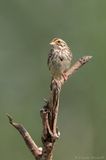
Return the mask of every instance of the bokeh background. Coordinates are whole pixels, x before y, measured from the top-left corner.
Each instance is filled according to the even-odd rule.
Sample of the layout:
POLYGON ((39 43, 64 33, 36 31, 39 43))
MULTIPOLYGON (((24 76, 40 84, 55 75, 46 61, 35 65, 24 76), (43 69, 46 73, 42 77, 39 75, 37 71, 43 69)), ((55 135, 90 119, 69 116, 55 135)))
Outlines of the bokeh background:
POLYGON ((64 86, 61 94, 59 118, 58 119, 58 125, 61 132, 61 137, 56 144, 54 154, 54 159, 62 160, 67 159, 84 159, 106 159, 106 59, 106 0, 44 0, 46 1, 39 0, 0 0, 0 159, 4 160, 8 159, 29 160, 35 159, 28 150, 20 136, 15 129, 10 126, 4 113, 8 113, 12 115, 16 121, 22 123, 40 146, 41 142, 40 140, 42 128, 39 112, 44 103, 42 98, 47 98, 49 94, 50 74, 47 67, 47 56, 50 48, 49 43, 53 37, 59 37, 63 39, 68 43, 72 50, 74 57, 73 63, 80 57, 84 55, 92 55, 93 59, 76 73, 64 86))

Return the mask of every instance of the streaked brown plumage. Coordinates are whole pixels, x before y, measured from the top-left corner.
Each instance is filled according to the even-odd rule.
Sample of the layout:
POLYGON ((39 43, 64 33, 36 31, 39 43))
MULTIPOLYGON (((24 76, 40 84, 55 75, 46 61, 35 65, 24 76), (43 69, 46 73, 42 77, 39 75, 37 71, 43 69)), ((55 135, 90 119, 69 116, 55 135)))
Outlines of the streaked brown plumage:
POLYGON ((55 79, 60 80, 63 75, 63 77, 66 81, 67 78, 65 74, 66 71, 70 68, 72 57, 72 53, 67 44, 67 43, 62 40, 63 39, 58 38, 54 38, 51 42, 50 45, 52 45, 52 49, 51 49, 49 54, 48 57, 48 63, 47 61, 49 68, 49 69, 52 75, 53 79, 55 79))

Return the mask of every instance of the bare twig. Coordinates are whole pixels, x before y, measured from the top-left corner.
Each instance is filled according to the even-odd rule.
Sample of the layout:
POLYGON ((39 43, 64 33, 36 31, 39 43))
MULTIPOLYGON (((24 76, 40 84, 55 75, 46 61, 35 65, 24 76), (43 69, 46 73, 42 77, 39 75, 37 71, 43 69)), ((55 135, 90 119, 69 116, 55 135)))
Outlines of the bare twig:
MULTIPOLYGON (((26 144, 34 156, 37 160, 52 160, 53 154, 53 150, 55 141, 59 138, 60 133, 57 128, 57 120, 59 108, 59 101, 60 93, 63 83, 64 85, 64 80, 62 77, 61 81, 57 80, 52 80, 51 85, 50 84, 51 91, 50 96, 48 102, 46 99, 45 102, 47 104, 45 104, 40 112, 41 114, 43 129, 42 141, 43 145, 43 149, 38 147, 33 140, 29 134, 23 126, 14 122, 10 115, 7 115, 9 119, 10 124, 16 128, 19 131, 23 138, 26 143, 26 144)), ((71 76, 81 67, 89 61, 92 57, 93 56, 85 56, 81 58, 66 72, 67 77, 71 76)))
POLYGON ((9 118, 9 123, 18 130, 21 135, 23 138, 27 146, 30 150, 36 159, 39 159, 37 158, 41 157, 42 153, 42 148, 37 146, 31 137, 26 129, 20 124, 13 122, 13 118, 8 114, 7 113, 8 120, 9 118))
POLYGON ((67 71, 67 75, 70 76, 74 73, 81 67, 89 61, 92 57, 93 56, 85 56, 81 58, 67 71))

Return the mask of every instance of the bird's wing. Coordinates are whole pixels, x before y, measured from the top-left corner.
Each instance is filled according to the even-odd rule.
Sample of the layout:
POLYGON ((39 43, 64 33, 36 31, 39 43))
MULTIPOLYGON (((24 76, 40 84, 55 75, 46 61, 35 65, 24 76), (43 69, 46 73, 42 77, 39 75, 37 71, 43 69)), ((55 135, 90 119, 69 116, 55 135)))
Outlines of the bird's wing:
POLYGON ((50 67, 51 61, 54 55, 53 53, 53 49, 51 49, 48 55, 47 65, 48 65, 50 71, 50 67))

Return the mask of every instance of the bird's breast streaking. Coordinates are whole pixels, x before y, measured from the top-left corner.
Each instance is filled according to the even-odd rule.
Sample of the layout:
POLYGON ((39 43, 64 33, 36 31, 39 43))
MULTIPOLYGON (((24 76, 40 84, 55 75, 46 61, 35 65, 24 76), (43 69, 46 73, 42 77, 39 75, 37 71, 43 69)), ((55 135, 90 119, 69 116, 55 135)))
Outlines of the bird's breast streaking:
POLYGON ((54 80, 55 79, 60 80, 62 76, 63 78, 64 76, 65 81, 67 78, 65 74, 66 72, 70 67, 72 58, 72 53, 67 44, 62 39, 58 38, 54 38, 50 43, 51 46, 52 44, 52 49, 51 49, 49 54, 48 55, 48 66, 54 80))

